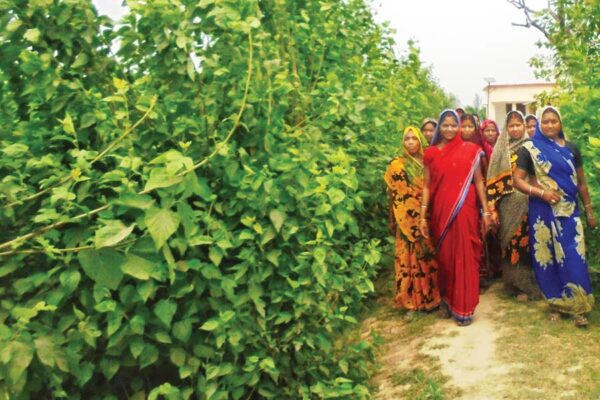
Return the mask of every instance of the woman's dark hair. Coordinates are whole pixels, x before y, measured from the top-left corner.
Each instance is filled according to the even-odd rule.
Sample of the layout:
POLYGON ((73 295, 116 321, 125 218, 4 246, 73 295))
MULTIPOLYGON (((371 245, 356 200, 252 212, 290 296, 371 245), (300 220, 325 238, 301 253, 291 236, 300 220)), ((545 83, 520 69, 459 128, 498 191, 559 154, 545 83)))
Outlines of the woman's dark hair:
POLYGON ((534 115, 530 114, 525 117, 525 123, 529 123, 528 122, 533 119, 534 120, 537 122, 537 118, 534 115))
POLYGON ((521 113, 513 110, 508 112, 506 118, 506 123, 507 123, 513 118, 516 116, 521 122, 525 123, 526 121, 521 113))
POLYGON ((471 121, 475 129, 475 131, 472 140, 475 144, 482 145, 482 142, 480 129, 475 118, 472 114, 469 114, 465 113, 461 118, 461 124, 466 121, 471 121))

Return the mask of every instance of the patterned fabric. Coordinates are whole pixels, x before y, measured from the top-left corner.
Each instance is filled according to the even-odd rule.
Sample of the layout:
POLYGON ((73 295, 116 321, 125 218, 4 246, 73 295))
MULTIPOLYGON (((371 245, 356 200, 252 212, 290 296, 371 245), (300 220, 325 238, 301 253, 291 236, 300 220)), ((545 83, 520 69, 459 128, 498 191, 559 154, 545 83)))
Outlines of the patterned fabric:
POLYGON ((443 300, 456 320, 463 322, 470 320, 479 301, 479 267, 482 253, 477 202, 473 180, 474 173, 479 166, 479 161, 483 153, 475 144, 462 141, 460 128, 455 138, 440 148, 436 146, 441 140, 440 125, 447 116, 451 116, 459 123, 458 115, 452 110, 445 110, 440 116, 432 144, 425 152, 424 163, 430 171, 430 207, 431 213, 430 224, 437 247, 439 271, 440 292, 443 300))
POLYGON ((524 121, 523 115, 518 111, 512 111, 507 114, 505 128, 500 135, 493 151, 487 175, 487 192, 489 208, 499 211, 500 220, 500 227, 499 236, 501 249, 506 249, 528 208, 528 200, 527 196, 515 190, 513 186, 513 172, 515 168, 519 150, 529 138, 524 131, 522 138, 518 139, 512 139, 507 131, 508 120, 514 115, 518 115, 524 121))
MULTIPOLYGON (((530 246, 535 274, 541 290, 551 306, 562 312, 576 315, 591 311, 594 302, 587 262, 585 256, 585 246, 583 228, 577 201, 577 178, 573 152, 543 135, 538 121, 533 139, 523 145, 530 153, 534 166, 535 174, 538 182, 545 190, 554 189, 561 193, 561 200, 553 206, 536 197, 530 197, 529 207, 530 246)), ((560 132, 560 137, 564 138, 564 133, 560 132)), ((543 115, 546 108, 539 115, 543 115)), ((553 109, 558 115, 558 111, 553 109)))
POLYGON ((396 291, 395 300, 397 306, 410 310, 430 310, 440 305, 440 296, 438 284, 437 265, 430 240, 422 237, 419 231, 420 207, 420 199, 422 194, 423 184, 422 176, 416 177, 410 182, 406 169, 406 164, 403 158, 396 158, 390 164, 384 177, 391 197, 396 228, 395 239, 395 285, 396 291))

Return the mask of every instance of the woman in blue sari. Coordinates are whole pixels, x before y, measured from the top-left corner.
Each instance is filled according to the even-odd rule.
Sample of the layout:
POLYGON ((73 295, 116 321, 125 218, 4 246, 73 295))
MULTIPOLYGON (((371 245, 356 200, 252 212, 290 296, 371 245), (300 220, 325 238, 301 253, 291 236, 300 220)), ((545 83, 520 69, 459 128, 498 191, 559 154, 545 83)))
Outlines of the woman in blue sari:
POLYGON ((529 196, 529 213, 530 245, 533 267, 540 288, 550 305, 550 320, 557 320, 561 314, 574 315, 576 327, 584 326, 588 324, 585 314, 591 311, 594 301, 585 253, 584 235, 577 195, 582 198, 589 227, 595 228, 597 224, 592 208, 583 170, 583 164, 580 152, 574 144, 567 141, 562 129, 562 122, 558 109, 551 107, 545 107, 541 111, 535 133, 531 141, 525 142, 519 152, 517 166, 514 175, 514 186, 520 191, 529 196))

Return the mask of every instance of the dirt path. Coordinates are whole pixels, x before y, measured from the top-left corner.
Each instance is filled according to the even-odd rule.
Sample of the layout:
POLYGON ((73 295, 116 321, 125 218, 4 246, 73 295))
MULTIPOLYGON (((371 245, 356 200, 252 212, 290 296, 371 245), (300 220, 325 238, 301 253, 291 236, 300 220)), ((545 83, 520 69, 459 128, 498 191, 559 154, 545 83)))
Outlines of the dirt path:
POLYGON ((397 399, 417 397, 418 385, 430 391, 429 396, 421 395, 425 398, 443 398, 434 396, 445 388, 446 398, 475 399, 502 399, 508 383, 504 379, 511 370, 520 366, 516 364, 506 364, 498 358, 497 340, 504 334, 500 321, 501 300, 498 294, 501 285, 496 284, 480 297, 473 324, 467 327, 459 327, 450 319, 439 319, 434 315, 427 315, 408 323, 403 321, 401 313, 392 309, 388 299, 381 303, 382 312, 364 321, 363 326, 365 334, 373 329, 381 335, 384 342, 379 359, 382 367, 372 381, 377 388, 376 399, 397 399), (412 393, 410 385, 415 386, 412 393))

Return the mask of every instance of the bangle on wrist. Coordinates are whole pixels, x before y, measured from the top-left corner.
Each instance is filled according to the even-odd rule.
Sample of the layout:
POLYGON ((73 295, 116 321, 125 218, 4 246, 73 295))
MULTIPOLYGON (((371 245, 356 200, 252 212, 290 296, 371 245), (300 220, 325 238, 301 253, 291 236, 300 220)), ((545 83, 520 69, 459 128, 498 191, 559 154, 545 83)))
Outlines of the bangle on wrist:
POLYGON ((542 190, 540 195, 540 199, 541 197, 543 200, 543 196, 545 192, 545 190, 542 190))
POLYGON ((529 188, 529 196, 533 195, 532 194, 532 186, 530 183, 529 188))
POLYGON ((485 216, 491 216, 492 213, 490 212, 483 212, 482 215, 485 216))

